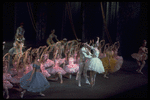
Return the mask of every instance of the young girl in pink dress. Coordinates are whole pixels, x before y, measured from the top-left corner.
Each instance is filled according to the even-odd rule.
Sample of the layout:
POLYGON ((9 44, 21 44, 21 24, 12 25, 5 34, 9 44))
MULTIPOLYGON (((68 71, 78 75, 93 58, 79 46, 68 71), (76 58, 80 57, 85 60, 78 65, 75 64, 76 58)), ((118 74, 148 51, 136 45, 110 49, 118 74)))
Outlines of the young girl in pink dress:
POLYGON ((33 71, 32 62, 31 64, 32 60, 31 62, 31 57, 28 51, 26 51, 24 61, 25 70, 24 74, 26 74, 30 72, 32 69, 33 71))
POLYGON ((42 54, 41 58, 42 56, 41 60, 42 58, 40 67, 42 72, 42 74, 45 75, 43 76, 47 78, 51 76, 48 72, 47 69, 51 67, 49 66, 52 66, 54 63, 55 62, 49 59, 49 54, 47 53, 43 53, 45 54, 42 54))
POLYGON ((115 58, 117 61, 116 65, 114 69, 114 72, 118 71, 121 67, 123 63, 123 57, 118 55, 118 50, 120 46, 120 45, 119 41, 118 41, 114 43, 113 48, 114 55, 113 58, 115 58))
POLYGON ((68 73, 69 73, 69 77, 71 80, 71 74, 76 73, 77 73, 79 69, 79 65, 78 64, 74 64, 74 59, 71 55, 69 58, 69 64, 68 64, 62 68, 68 73))
MULTIPOLYGON (((8 59, 7 61, 5 57, 9 54, 5 54, 3 58, 3 90, 4 88, 3 97, 5 95, 5 91, 7 96, 6 99, 10 98, 9 97, 9 94, 8 89, 12 88, 13 86, 10 82, 11 78, 12 78, 10 74, 8 73, 9 61, 8 59)), ((8 56, 8 58, 9 58, 9 57, 8 56)))
POLYGON ((106 57, 106 54, 103 49, 103 52, 102 49, 103 48, 105 44, 105 40, 101 40, 99 44, 100 44, 99 47, 99 53, 100 51, 99 56, 100 59, 106 57))
POLYGON ((12 77, 16 75, 17 75, 17 64, 19 56, 20 55, 16 54, 12 57, 12 63, 13 67, 11 68, 10 69, 9 73, 10 73, 12 77))
POLYGON ((145 65, 145 60, 149 59, 148 58, 148 54, 147 56, 148 52, 148 48, 146 48, 147 41, 145 40, 143 40, 143 44, 142 45, 139 49, 138 53, 135 53, 131 54, 132 58, 136 59, 137 62, 139 67, 136 71, 139 73, 143 74, 141 70, 142 70, 145 65))
POLYGON ((55 48, 53 56, 54 54, 54 65, 50 68, 46 70, 51 74, 55 75, 56 77, 58 75, 60 79, 60 83, 62 84, 63 82, 62 75, 65 75, 67 73, 63 70, 64 69, 60 67, 60 64, 58 50, 60 48, 56 47, 55 48))
POLYGON ((3 67, 3 88, 5 91, 3 92, 3 96, 4 96, 6 91, 7 98, 6 96, 6 99, 9 99, 9 93, 8 89, 12 88, 13 86, 10 82, 11 77, 12 79, 11 75, 7 72, 7 65, 3 67))

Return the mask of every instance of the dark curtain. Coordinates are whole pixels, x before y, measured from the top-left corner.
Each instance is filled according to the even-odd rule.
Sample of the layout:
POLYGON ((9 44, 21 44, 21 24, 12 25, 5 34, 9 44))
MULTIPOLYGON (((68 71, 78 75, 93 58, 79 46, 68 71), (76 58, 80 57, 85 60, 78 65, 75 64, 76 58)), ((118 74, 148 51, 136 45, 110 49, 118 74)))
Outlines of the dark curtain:
MULTIPOLYGON (((36 26, 37 28, 36 30, 34 29, 32 23, 28 10, 27 3, 25 2, 8 2, 3 4, 3 39, 13 40, 16 30, 19 26, 21 22, 24 22, 25 36, 26 40, 34 41, 35 43, 38 41, 42 42, 46 44, 46 40, 48 37, 52 29, 56 29, 55 33, 57 36, 59 40, 66 38, 69 40, 76 39, 70 21, 67 8, 66 7, 66 2, 30 2, 34 18, 36 22, 36 26), (9 33, 9 38, 8 36, 9 33)), ((103 2, 103 7, 107 24, 108 31, 113 43, 119 40, 121 44, 120 47, 119 54, 123 56, 124 57, 131 58, 131 56, 130 56, 133 52, 137 52, 139 47, 140 47, 143 40, 144 39, 148 40, 148 36, 147 29, 148 29, 147 12, 148 3, 146 2, 103 2)), ((103 21, 101 9, 100 2, 67 2, 70 7, 71 14, 72 18, 72 22, 76 33, 76 36, 84 41, 90 42, 88 41, 91 39, 96 39, 97 35, 101 39, 105 39, 107 44, 108 40, 108 39, 106 34, 104 30, 104 26, 103 21)))

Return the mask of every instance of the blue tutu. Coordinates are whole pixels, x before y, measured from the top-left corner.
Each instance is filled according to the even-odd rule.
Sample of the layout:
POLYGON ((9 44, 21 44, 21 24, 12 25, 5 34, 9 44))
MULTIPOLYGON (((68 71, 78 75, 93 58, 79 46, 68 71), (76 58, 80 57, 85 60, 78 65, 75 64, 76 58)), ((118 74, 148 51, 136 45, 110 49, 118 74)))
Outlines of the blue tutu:
MULTIPOLYGON (((50 85, 46 78, 44 77, 42 73, 38 72, 36 72, 34 73, 31 81, 27 81, 27 79, 29 79, 32 73, 32 71, 30 71, 30 72, 23 76, 20 80, 20 85, 22 88, 28 90, 26 91, 35 92, 41 92, 50 87, 50 85)), ((33 67, 37 67, 38 66, 34 64, 33 67)))

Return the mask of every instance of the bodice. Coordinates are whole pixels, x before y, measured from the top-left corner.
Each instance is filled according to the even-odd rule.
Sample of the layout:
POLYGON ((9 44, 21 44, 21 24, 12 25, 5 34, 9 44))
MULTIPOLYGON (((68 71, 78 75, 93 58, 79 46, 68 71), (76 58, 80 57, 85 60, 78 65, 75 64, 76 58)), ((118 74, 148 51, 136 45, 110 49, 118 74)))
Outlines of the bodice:
POLYGON ((100 56, 99 55, 99 50, 96 48, 92 46, 91 45, 91 49, 93 50, 93 55, 96 57, 100 56))
POLYGON ((37 68, 35 69, 40 69, 40 66, 35 64, 33 64, 33 67, 37 68))

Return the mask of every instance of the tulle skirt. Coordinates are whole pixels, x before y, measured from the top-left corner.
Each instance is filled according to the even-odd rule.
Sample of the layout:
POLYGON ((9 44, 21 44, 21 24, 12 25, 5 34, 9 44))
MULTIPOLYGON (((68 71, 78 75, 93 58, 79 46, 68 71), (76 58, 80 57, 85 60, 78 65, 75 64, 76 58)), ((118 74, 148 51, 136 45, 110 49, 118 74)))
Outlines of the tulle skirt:
POLYGON ((37 72, 34 73, 31 81, 27 81, 27 79, 29 79, 32 73, 32 71, 30 71, 30 72, 23 76, 20 80, 20 85, 22 88, 28 90, 26 91, 35 92, 41 92, 50 87, 50 85, 46 78, 41 74, 43 73, 37 72))
POLYGON ((52 67, 48 69, 47 68, 48 73, 52 74, 56 75, 55 74, 59 72, 60 73, 63 75, 66 74, 66 73, 63 68, 62 68, 58 66, 54 66, 56 67, 52 67))
POLYGON ((145 53, 145 58, 144 55, 138 53, 134 53, 130 55, 133 56, 131 57, 139 61, 146 60, 148 59, 148 57, 145 53))
POLYGON ((42 70, 42 73, 44 77, 50 77, 51 76, 48 72, 47 70, 42 70))
POLYGON ((79 68, 79 65, 77 64, 70 64, 72 65, 67 65, 63 67, 66 72, 69 73, 74 73, 78 72, 79 68))
POLYGON ((102 58, 101 60, 103 64, 105 71, 112 73, 114 72, 116 68, 115 69, 117 62, 117 60, 113 58, 110 58, 110 62, 108 61, 108 57, 104 57, 106 58, 102 58))
POLYGON ((11 78, 11 80, 12 83, 20 83, 20 78, 22 78, 17 75, 11 78))
POLYGON ((118 61, 117 62, 114 68, 113 72, 114 72, 118 71, 121 67, 123 63, 123 57, 121 56, 117 56, 114 58, 118 61))
POLYGON ((3 88, 9 88, 9 89, 13 87, 13 85, 8 81, 3 81, 3 88))
POLYGON ((104 67, 101 60, 98 58, 90 58, 92 59, 88 59, 85 64, 85 68, 88 70, 90 70, 100 73, 98 74, 105 72, 104 67))

